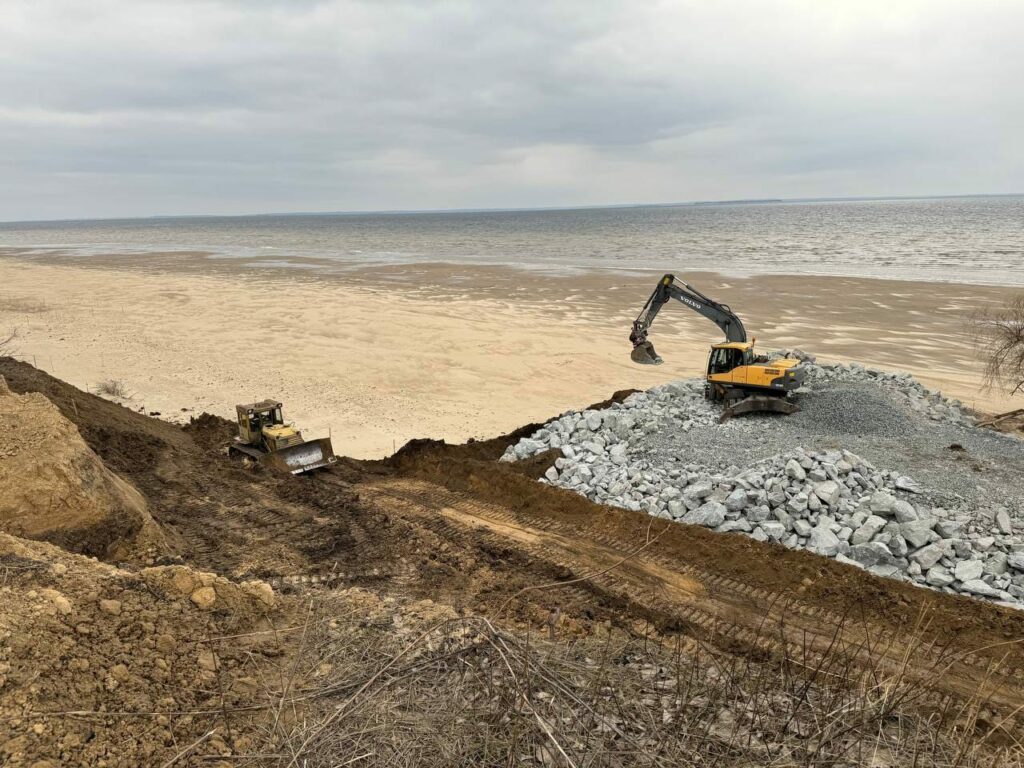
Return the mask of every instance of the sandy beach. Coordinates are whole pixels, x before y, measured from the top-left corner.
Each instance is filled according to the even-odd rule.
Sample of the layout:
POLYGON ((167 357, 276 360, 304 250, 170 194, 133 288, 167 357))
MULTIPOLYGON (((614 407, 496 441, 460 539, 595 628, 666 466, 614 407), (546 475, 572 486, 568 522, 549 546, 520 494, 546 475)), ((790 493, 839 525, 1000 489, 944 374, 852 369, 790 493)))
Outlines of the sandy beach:
MULTIPOLYGON (((719 337, 714 325, 674 304, 663 310, 651 337, 667 364, 646 368, 630 363, 627 336, 631 322, 656 282, 657 274, 597 272, 576 276, 553 276, 512 269, 445 265, 397 266, 323 278, 293 269, 247 269, 232 262, 195 258, 91 259, 78 265, 26 258, 10 251, 0 259, 0 328, 18 330, 15 355, 77 386, 94 388, 105 379, 121 380, 132 395, 125 405, 180 422, 204 411, 232 417, 234 403, 274 396, 285 403, 287 415, 311 436, 331 435, 337 452, 356 457, 379 457, 417 436, 459 441, 489 436, 599 400, 622 388, 643 388, 702 371, 708 346, 719 337)), ((763 350, 798 346, 826 359, 852 360, 913 373, 923 381, 981 410, 998 411, 1012 407, 999 393, 982 390, 979 364, 963 322, 974 309, 1003 301, 1013 290, 993 287, 844 278, 766 276, 742 279, 690 272, 685 279, 737 310, 763 350)))

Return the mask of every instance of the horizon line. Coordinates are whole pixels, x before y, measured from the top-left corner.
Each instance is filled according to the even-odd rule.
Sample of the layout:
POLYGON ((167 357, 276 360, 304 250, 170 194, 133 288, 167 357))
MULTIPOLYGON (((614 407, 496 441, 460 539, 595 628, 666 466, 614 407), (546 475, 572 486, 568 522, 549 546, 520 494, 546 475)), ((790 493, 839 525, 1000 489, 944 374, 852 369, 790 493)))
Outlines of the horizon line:
POLYGON ((648 208, 694 207, 723 205, 762 205, 834 202, 855 202, 1017 197, 1024 196, 1024 192, 1005 193, 976 193, 954 194, 775 198, 746 198, 653 203, 618 203, 582 205, 514 207, 337 210, 333 211, 279 211, 230 214, 154 214, 143 216, 111 216, 74 218, 1 220, 0 225, 62 223, 75 223, 113 221, 142 221, 178 219, 244 218, 322 216, 385 216, 441 214, 551 212, 648 208))

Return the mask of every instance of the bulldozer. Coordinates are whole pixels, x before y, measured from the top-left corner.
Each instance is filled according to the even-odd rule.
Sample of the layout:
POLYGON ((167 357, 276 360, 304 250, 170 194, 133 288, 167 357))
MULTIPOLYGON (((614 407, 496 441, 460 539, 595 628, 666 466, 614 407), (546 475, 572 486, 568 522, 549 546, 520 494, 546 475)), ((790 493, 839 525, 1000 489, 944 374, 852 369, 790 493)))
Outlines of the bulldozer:
POLYGON ((284 421, 282 403, 270 399, 258 402, 236 405, 238 435, 228 447, 229 455, 246 457, 265 466, 298 475, 337 462, 329 437, 306 441, 299 430, 284 421))
POLYGON ((664 362, 648 339, 648 332, 659 311, 670 299, 674 299, 715 323, 725 334, 725 341, 712 345, 705 373, 705 398, 723 404, 721 422, 738 415, 755 412, 795 413, 800 409, 792 399, 792 393, 803 385, 805 374, 800 360, 788 357, 772 359, 754 354, 755 338, 749 341, 742 321, 729 307, 706 296, 685 282, 677 283, 673 274, 666 274, 659 281, 634 323, 629 337, 633 347, 630 359, 639 364, 658 365, 664 362))

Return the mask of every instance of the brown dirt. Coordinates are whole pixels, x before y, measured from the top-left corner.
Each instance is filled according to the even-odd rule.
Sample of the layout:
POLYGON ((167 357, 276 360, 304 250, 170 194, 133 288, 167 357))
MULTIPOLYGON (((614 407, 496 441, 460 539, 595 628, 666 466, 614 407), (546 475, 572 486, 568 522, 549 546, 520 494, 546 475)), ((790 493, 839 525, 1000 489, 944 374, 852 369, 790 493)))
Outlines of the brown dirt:
POLYGON ((561 634, 583 636, 609 624, 639 635, 687 638, 719 652, 759 662, 778 663, 797 649, 807 658, 819 657, 836 641, 850 648, 850 654, 902 663, 907 629, 924 620, 935 648, 916 651, 908 663, 936 693, 937 705, 946 697, 962 700, 974 695, 987 673, 993 708, 1008 712, 1023 702, 1024 614, 875 577, 827 559, 738 536, 723 535, 593 503, 573 493, 534 482, 554 457, 547 455, 511 466, 495 462, 507 446, 536 427, 532 424, 508 436, 456 446, 434 441, 413 441, 385 462, 341 461, 329 471, 298 478, 245 468, 220 452, 234 430, 230 422, 204 415, 183 430, 79 391, 27 365, 0 358, 0 371, 14 392, 43 392, 78 429, 85 441, 105 464, 140 490, 175 555, 193 567, 231 578, 266 577, 287 595, 311 589, 361 587, 407 599, 427 599, 467 612, 541 629, 553 606, 562 610, 561 634), (947 660, 947 674, 934 676, 936 660, 947 660))
MULTIPOLYGON (((247 635, 283 618, 267 584, 238 584, 182 566, 149 568, 133 573, 67 553, 53 545, 0 535, 0 764, 7 766, 107 765, 120 766, 159 765, 197 736, 209 719, 192 713, 228 709, 253 703, 245 681, 253 672, 252 660, 281 654, 280 641, 272 634, 247 635), (227 643, 214 638, 246 634, 227 643)), ((217 745, 231 746, 231 736, 218 734, 217 745)))
POLYGON ((4 379, 0 378, 0 530, 23 537, 54 542, 72 551, 107 557, 143 552, 153 555, 163 549, 162 537, 150 517, 145 500, 135 488, 110 471, 82 439, 75 426, 62 415, 45 396, 38 393, 16 394, 9 390, 4 379))

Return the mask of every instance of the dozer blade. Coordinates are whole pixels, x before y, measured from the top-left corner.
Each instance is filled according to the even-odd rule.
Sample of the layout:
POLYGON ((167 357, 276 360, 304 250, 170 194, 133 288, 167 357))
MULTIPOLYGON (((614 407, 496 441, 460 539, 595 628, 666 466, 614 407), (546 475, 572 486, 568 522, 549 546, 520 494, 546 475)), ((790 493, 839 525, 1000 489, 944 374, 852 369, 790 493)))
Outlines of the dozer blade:
POLYGON ((639 364, 652 365, 660 365, 665 361, 657 354, 651 342, 643 342, 633 348, 630 356, 632 361, 639 364))
POLYGON ((265 455, 264 464, 295 474, 299 474, 337 462, 329 437, 316 440, 311 440, 304 443, 279 450, 265 455))
POLYGON ((720 418, 720 423, 724 422, 733 417, 756 412, 773 412, 789 415, 800 411, 799 406, 783 397, 756 395, 741 399, 725 407, 720 418))

